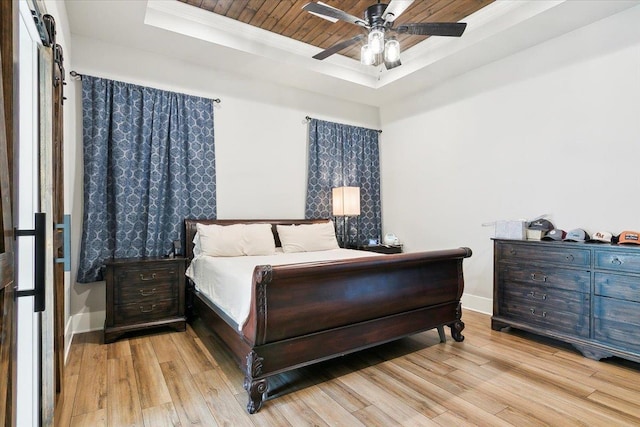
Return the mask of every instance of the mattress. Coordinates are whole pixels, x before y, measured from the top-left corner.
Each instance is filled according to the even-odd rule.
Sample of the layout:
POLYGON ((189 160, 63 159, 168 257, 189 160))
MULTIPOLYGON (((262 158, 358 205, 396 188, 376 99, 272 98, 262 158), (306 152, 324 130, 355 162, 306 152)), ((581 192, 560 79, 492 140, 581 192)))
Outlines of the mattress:
POLYGON ((263 256, 217 257, 202 255, 195 257, 185 273, 194 283, 197 290, 204 295, 236 323, 240 331, 248 316, 251 303, 251 290, 253 273, 256 266, 261 265, 283 265, 349 259, 371 256, 385 256, 377 253, 345 249, 334 249, 325 251, 286 253, 280 251, 273 255, 263 256))

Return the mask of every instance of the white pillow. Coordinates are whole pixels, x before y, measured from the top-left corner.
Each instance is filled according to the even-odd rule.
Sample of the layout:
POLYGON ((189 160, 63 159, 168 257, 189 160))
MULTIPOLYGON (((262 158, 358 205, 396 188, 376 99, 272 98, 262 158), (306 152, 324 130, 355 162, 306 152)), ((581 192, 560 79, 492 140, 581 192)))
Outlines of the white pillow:
POLYGON ((295 225, 287 226, 277 225, 277 230, 284 253, 319 251, 335 249, 339 248, 335 233, 333 221, 328 221, 323 223, 295 225))
POLYGON ((271 224, 246 224, 243 229, 243 235, 242 248, 244 255, 254 256, 255 255, 271 255, 275 253, 275 242, 271 224))
POLYGON ((201 224, 197 224, 197 233, 199 244, 196 241, 196 245, 201 250, 202 254, 212 256, 232 256, 255 255, 270 255, 275 253, 275 243, 270 224, 236 224, 225 226, 214 224, 207 225, 201 224))
POLYGON ((214 224, 207 225, 201 224, 196 225, 199 237, 202 254, 210 256, 243 256, 242 243, 242 224, 236 224, 227 226, 223 226, 214 224))

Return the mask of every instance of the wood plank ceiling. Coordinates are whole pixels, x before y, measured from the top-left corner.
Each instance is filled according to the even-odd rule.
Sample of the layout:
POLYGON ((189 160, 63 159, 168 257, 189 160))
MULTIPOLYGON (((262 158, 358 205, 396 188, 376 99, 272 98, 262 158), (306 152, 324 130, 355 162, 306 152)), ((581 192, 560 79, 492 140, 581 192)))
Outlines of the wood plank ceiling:
MULTIPOLYGON (((363 29, 355 25, 340 21, 335 24, 302 10, 303 6, 312 0, 178 0, 180 1, 247 24, 325 49, 333 45, 362 33, 363 29)), ((395 24, 433 22, 464 22, 464 18, 493 2, 495 0, 416 0, 398 18, 395 24)), ((375 4, 377 0, 322 0, 326 4, 358 17, 363 16, 367 7, 375 4)), ((403 34, 397 37, 403 51, 426 39, 427 37, 403 34)), ((357 44, 339 52, 343 55, 359 60, 361 44, 357 44)))

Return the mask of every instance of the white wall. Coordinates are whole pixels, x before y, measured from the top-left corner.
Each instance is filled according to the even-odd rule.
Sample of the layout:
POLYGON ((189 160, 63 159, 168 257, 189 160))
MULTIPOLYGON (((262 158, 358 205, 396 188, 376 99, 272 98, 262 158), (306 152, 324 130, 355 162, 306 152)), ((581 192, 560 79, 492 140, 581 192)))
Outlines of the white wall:
POLYGON ((393 231, 410 251, 448 247, 469 246, 475 253, 465 262, 465 306, 490 313, 493 283, 491 230, 480 225, 484 222, 499 219, 531 218, 547 212, 556 226, 563 229, 583 228, 590 232, 602 230, 617 233, 625 229, 640 230, 640 170, 636 167, 640 152, 640 17, 639 6, 451 80, 435 89, 398 104, 381 108, 382 129, 381 162, 384 231, 393 231))
MULTIPOLYGON (((305 116, 379 129, 378 109, 353 102, 347 102, 308 92, 244 78, 240 73, 233 75, 204 68, 147 52, 132 49, 74 35, 72 39, 74 54, 70 68, 80 73, 196 95, 221 99, 214 109, 217 179, 218 218, 302 218, 304 214, 304 201, 306 189, 306 162, 307 132, 305 116)), ((75 168, 72 187, 69 194, 73 196, 73 242, 71 307, 75 332, 103 328, 105 301, 104 283, 90 284, 75 284, 82 216, 81 82, 74 82, 76 93, 72 103, 76 104, 75 133, 68 136, 67 143, 76 156, 73 161, 75 168)))

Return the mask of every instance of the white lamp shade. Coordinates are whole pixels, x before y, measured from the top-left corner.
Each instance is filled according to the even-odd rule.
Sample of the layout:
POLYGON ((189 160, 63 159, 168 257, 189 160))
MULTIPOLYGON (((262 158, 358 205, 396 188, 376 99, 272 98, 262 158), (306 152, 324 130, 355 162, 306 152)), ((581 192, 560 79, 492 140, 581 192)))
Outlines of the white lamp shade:
POLYGON ((386 42, 385 47, 385 51, 384 53, 386 62, 394 62, 400 60, 400 45, 397 39, 391 39, 386 42))
POLYGON ((365 65, 373 65, 375 56, 370 47, 368 44, 366 44, 362 46, 361 51, 361 63, 365 65))
POLYGON ((333 216, 355 216, 360 215, 360 187, 338 187, 332 189, 333 216))
POLYGON ((368 39, 368 44, 373 53, 376 54, 382 53, 384 49, 384 32, 379 29, 373 29, 369 32, 368 39))

